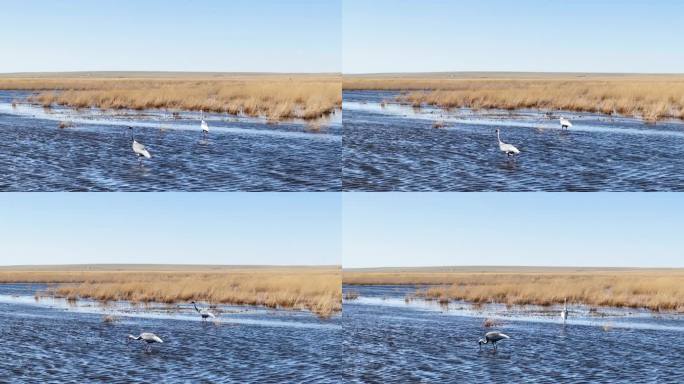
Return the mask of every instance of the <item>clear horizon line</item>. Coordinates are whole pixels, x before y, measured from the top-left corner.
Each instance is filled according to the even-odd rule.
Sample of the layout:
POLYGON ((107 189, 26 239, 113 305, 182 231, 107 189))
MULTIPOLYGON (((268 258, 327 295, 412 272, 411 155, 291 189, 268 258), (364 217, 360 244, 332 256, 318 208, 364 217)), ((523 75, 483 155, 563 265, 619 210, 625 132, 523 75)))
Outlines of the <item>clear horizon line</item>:
POLYGON ((393 269, 418 269, 461 268, 550 268, 569 269, 573 268, 590 269, 684 269, 684 267, 646 266, 592 266, 570 265, 558 265, 554 266, 548 265, 545 266, 541 265, 433 265, 411 266, 384 266, 362 267, 347 267, 343 265, 341 270, 352 270, 393 269))
POLYGON ((403 72, 399 71, 381 72, 342 72, 342 75, 390 75, 413 74, 476 74, 480 73, 485 74, 562 74, 585 75, 684 75, 684 72, 612 72, 600 71, 596 72, 582 71, 520 71, 516 70, 496 71, 466 70, 462 70, 458 71, 407 71, 403 72))
POLYGON ((79 264, 67 263, 65 264, 28 264, 6 265, 0 265, 0 269, 38 267, 90 267, 105 266, 109 267, 126 266, 150 266, 199 267, 283 267, 342 267, 338 264, 198 264, 176 263, 85 263, 79 264))
POLYGON ((98 70, 94 71, 86 70, 71 70, 69 71, 40 71, 10 72, 0 72, 0 75, 13 75, 36 74, 105 74, 128 73, 147 73, 170 74, 244 74, 285 75, 303 75, 310 74, 341 75, 341 72, 313 72, 297 71, 293 72, 279 71, 210 71, 174 70, 98 70))

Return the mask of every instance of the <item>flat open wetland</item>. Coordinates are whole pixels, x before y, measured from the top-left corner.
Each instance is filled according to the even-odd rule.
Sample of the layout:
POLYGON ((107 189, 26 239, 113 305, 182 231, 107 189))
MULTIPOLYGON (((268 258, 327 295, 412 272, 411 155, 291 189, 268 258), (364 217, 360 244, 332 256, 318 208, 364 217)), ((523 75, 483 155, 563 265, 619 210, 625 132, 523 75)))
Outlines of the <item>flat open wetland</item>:
POLYGON ((0 190, 9 191, 339 191, 341 187, 341 96, 339 75, 268 75, 157 73, 74 73, 70 74, 20 74, 0 76, 0 139, 5 145, 0 157, 0 167, 6 170, 0 177, 0 190), (145 146, 151 158, 139 158, 132 148, 133 140, 145 146))
POLYGON ((209 382, 259 381, 263 378, 284 381, 336 382, 339 375, 340 340, 341 336, 339 268, 333 267, 113 266, 3 268, 0 274, 0 313, 2 317, 0 332, 5 341, 0 349, 6 358, 0 369, 0 376, 30 381, 72 381, 75 376, 86 381, 129 382, 170 381, 209 382), (143 332, 152 332, 162 339, 164 343, 154 343, 148 352, 139 341, 127 339, 129 334, 136 336, 143 332), (212 314, 205 321, 199 311, 207 311, 212 314), (198 309, 190 302, 197 301, 198 309))
POLYGON ((343 98, 345 136, 343 140, 343 189, 351 191, 682 191, 684 160, 680 155, 684 142, 684 76, 672 75, 455 73, 447 74, 345 76, 343 98), (497 128, 502 142, 516 147, 520 153, 509 157, 498 147, 497 128), (570 120, 572 126, 566 129, 561 127, 560 117, 570 120))
POLYGON ((425 381, 446 382, 622 382, 626 381, 667 382, 684 374, 684 367, 677 363, 684 349, 678 341, 684 334, 684 318, 682 314, 684 272, 679 269, 616 269, 568 268, 455 267, 451 268, 402 268, 344 271, 343 346, 347 380, 351 382, 425 381), (478 346, 478 340, 491 331, 504 333, 511 338, 498 343, 496 351, 489 345, 478 346), (564 298, 567 298, 567 318, 562 320, 564 298), (659 303, 662 309, 646 308, 650 303, 659 303))

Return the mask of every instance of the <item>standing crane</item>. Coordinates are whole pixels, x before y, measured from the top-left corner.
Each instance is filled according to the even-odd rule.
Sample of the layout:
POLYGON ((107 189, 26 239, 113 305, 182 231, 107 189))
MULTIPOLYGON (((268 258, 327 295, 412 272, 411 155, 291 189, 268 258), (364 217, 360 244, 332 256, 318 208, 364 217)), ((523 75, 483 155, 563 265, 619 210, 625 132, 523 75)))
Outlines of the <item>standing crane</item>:
POLYGON ((502 341, 500 340, 510 339, 510 337, 500 332, 494 331, 485 334, 484 338, 479 339, 478 342, 480 349, 483 344, 487 344, 491 343, 495 351, 497 348, 497 342, 502 341))
POLYGON ((204 134, 208 134, 209 130, 208 124, 207 123, 204 119, 203 114, 203 109, 201 112, 201 128, 204 134))
POLYGON ((566 129, 570 127, 572 127, 572 123, 567 119, 561 116, 559 122, 560 120, 561 129, 566 129))
POLYGON ((507 156, 516 155, 520 153, 520 151, 514 146, 510 144, 505 143, 500 140, 500 133, 499 129, 496 129, 496 132, 500 151, 501 151, 507 154, 507 156))
POLYGON ((163 343, 163 340, 159 337, 153 333, 146 332, 142 333, 137 337, 129 334, 127 338, 134 340, 140 340, 144 342, 145 342, 145 351, 147 352, 151 352, 151 344, 156 343, 163 343))
POLYGON ((567 298, 565 298, 564 301, 564 306, 562 311, 561 312, 560 316, 562 319, 563 323, 565 323, 568 316, 567 302, 567 298))
POLYGON ((195 309, 200 315, 203 321, 210 317, 213 318, 217 317, 211 312, 206 309, 202 309, 200 310, 197 306, 195 301, 190 302, 192 303, 195 309))

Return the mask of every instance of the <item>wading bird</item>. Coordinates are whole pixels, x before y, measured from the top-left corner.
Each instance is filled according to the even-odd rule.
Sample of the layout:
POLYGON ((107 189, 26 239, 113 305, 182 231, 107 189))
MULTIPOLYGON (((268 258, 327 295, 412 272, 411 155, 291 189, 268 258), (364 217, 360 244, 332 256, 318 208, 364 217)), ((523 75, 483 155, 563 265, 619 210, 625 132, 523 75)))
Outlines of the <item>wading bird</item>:
POLYGON ((505 143, 500 140, 500 133, 499 129, 496 129, 496 132, 500 150, 501 151, 507 154, 507 156, 516 155, 514 154, 519 154, 520 152, 516 147, 510 144, 505 143))
POLYGON ((561 312, 560 317, 562 318, 563 322, 564 323, 565 323, 568 316, 567 301, 567 299, 564 299, 564 306, 562 311, 561 312))
POLYGON ((201 128, 204 134, 206 134, 209 132, 209 128, 207 122, 204 120, 203 115, 203 111, 201 111, 201 128))
POLYGON ((504 334, 499 332, 493 331, 494 332, 490 332, 486 333, 483 339, 482 338, 478 340, 478 343, 481 349, 482 344, 487 344, 491 343, 492 344, 494 349, 496 350, 497 348, 497 342, 506 339, 510 339, 510 337, 504 334))
POLYGON ((145 342, 145 348, 146 352, 150 352, 151 350, 151 344, 154 343, 163 343, 163 340, 153 333, 144 332, 146 333, 142 333, 138 336, 137 337, 129 334, 127 338, 134 340, 141 340, 145 342))
POLYGON ((570 127, 572 127, 572 123, 567 119, 563 117, 560 117, 560 121, 561 129, 566 129, 570 127))
POLYGON ((151 156, 149 152, 144 145, 138 142, 134 139, 133 138, 132 148, 134 152, 140 159, 140 165, 142 165, 142 159, 143 157, 148 159, 152 157, 151 156))
POLYGON ((204 309, 200 310, 197 306, 194 300, 192 303, 196 311, 200 314, 202 319, 205 320, 210 317, 213 318, 217 317, 211 312, 206 309, 204 309))

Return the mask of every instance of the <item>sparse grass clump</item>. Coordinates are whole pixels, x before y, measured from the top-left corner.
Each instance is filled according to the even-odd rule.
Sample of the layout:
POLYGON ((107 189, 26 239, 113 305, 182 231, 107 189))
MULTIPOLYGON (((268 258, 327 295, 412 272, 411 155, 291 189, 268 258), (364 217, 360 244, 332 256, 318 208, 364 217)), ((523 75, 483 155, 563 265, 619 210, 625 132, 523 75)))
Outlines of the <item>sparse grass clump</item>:
POLYGON ((501 326, 501 322, 495 319, 492 319, 488 318, 484 320, 482 326, 485 328, 499 327, 501 326))
POLYGON ((641 118, 648 121, 654 121, 671 118, 684 119, 684 75, 601 75, 543 74, 523 76, 499 74, 476 76, 451 76, 445 75, 418 76, 350 77, 344 79, 344 89, 372 89, 405 91, 397 100, 408 105, 418 106, 426 104, 446 108, 499 109, 511 110, 524 109, 557 110, 600 113, 611 115, 616 114, 641 118))
POLYGON ((31 96, 28 101, 45 106, 61 105, 76 108, 127 109, 141 110, 150 109, 202 110, 212 112, 264 117, 272 121, 291 119, 315 120, 326 116, 341 107, 341 78, 334 75, 283 75, 235 76, 185 78, 181 77, 130 78, 100 77, 87 78, 77 77, 0 78, 0 89, 17 90, 37 90, 38 94, 31 96))
POLYGON ((146 303, 150 302, 169 303, 196 301, 241 305, 250 305, 289 309, 306 309, 322 317, 327 317, 341 310, 341 276, 339 268, 329 267, 278 267, 267 268, 231 268, 218 271, 204 270, 185 272, 175 270, 88 271, 79 270, 59 271, 0 271, 0 282, 51 283, 59 283, 49 293, 73 301, 83 298, 105 301, 114 301, 123 300, 135 303, 146 303))
POLYGON ((360 295, 359 294, 357 291, 348 291, 344 293, 344 299, 347 300, 354 300, 358 299, 360 295))
POLYGON ((431 285, 416 291, 415 296, 431 300, 462 300, 478 304, 495 303, 502 303, 510 305, 547 305, 562 304, 567 297, 568 303, 578 303, 595 306, 646 308, 656 311, 673 311, 684 312, 684 269, 626 269, 622 270, 600 269, 546 269, 528 270, 517 268, 508 270, 504 267, 499 267, 493 272, 473 269, 448 271, 411 269, 361 272, 363 271, 344 272, 343 277, 344 284, 397 285, 431 285))

